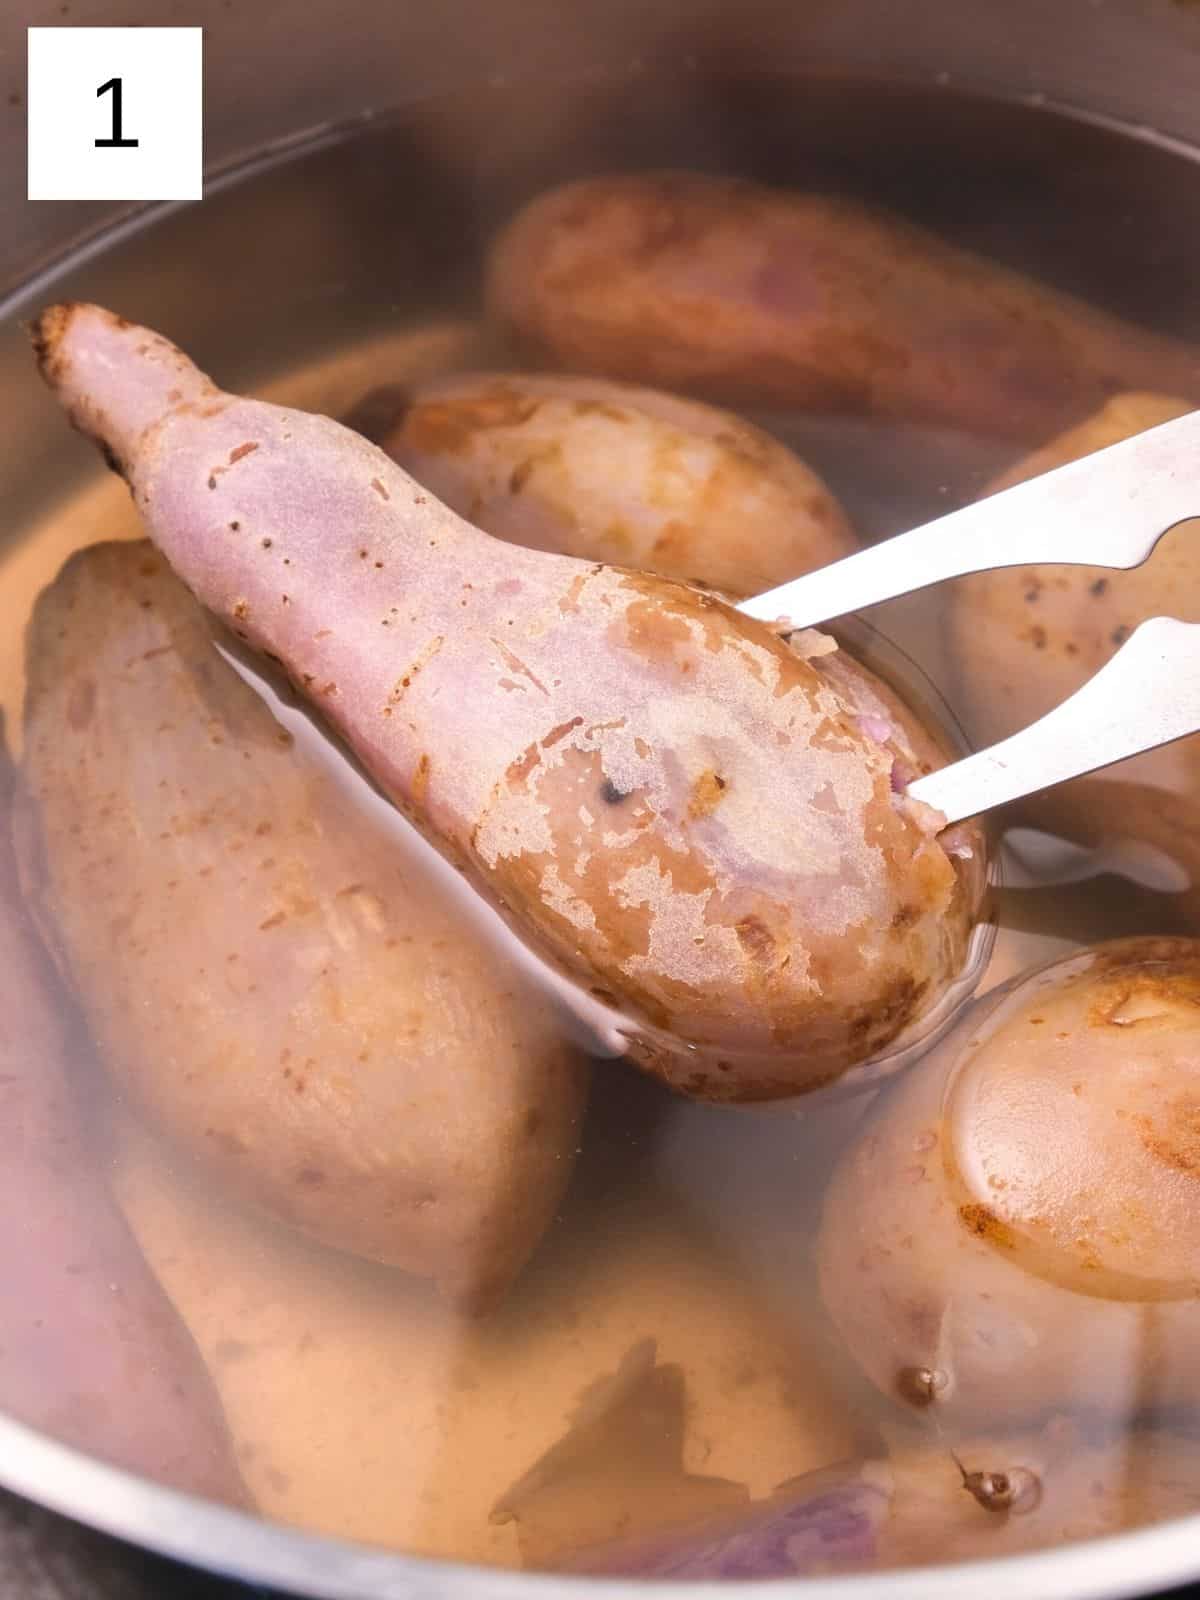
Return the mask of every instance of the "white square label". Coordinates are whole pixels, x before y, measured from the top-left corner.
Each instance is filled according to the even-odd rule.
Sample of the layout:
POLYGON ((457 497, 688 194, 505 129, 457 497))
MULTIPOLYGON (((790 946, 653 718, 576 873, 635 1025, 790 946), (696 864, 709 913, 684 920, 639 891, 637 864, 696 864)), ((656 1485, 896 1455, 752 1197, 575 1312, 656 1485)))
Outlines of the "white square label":
POLYGON ((33 200, 194 200, 202 198, 202 29, 195 27, 28 28, 28 199, 33 200))

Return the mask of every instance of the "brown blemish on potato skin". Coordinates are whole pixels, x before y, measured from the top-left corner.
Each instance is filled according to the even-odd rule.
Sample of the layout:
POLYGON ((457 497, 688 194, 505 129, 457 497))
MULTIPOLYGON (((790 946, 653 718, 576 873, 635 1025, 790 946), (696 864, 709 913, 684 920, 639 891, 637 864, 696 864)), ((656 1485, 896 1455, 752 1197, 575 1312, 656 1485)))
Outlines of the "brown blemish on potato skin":
POLYGON ((521 786, 542 759, 541 745, 536 741, 528 746, 521 756, 511 762, 506 772, 506 778, 510 788, 521 786))
POLYGON ((582 725, 584 719, 577 715, 557 725, 540 742, 542 750, 550 750, 569 734, 582 725))
POLYGON ((393 708, 398 705, 418 675, 437 655, 443 647, 445 642, 444 636, 439 635, 428 641, 425 646, 395 685, 389 698, 388 705, 393 708))
POLYGON ((423 806, 428 788, 431 768, 431 761, 428 753, 423 753, 419 758, 415 768, 412 784, 412 804, 418 808, 423 806))
POLYGON ((678 651, 682 670, 688 670, 686 664, 688 652, 695 642, 686 616, 673 613, 651 600, 633 603, 627 608, 619 628, 628 647, 650 660, 656 660, 678 651))
POLYGON ((876 1039, 877 1044, 890 1042, 914 1013, 929 989, 929 979, 917 981, 910 972, 900 972, 882 992, 878 1002, 850 1014, 847 1029, 851 1037, 860 1036, 876 1039))
POLYGON ((1000 1248, 1011 1250, 1015 1247, 1015 1239, 1011 1229, 1004 1223, 987 1207, 974 1201, 960 1204, 958 1211, 960 1221, 976 1237, 1000 1248))
POLYGON ((524 662, 498 638, 492 637, 490 641, 507 670, 518 679, 525 679, 540 693, 549 700, 550 694, 546 686, 524 662))
POLYGON ((1132 1119, 1138 1128, 1142 1144, 1149 1154, 1159 1161, 1191 1179, 1200 1180, 1200 1096, 1179 1096, 1163 1105, 1158 1127, 1149 1117, 1137 1116, 1132 1119))
POLYGON ((778 674, 776 690, 777 698, 800 686, 811 695, 821 682, 815 667, 795 654, 785 641, 767 632, 717 596, 643 573, 623 573, 620 587, 634 592, 619 622, 614 624, 614 641, 654 664, 673 664, 678 671, 686 670, 689 654, 697 649, 716 654, 728 649, 739 650, 748 669, 762 679, 762 657, 773 658, 778 674))
POLYGON ((761 917, 753 914, 742 918, 735 924, 735 931, 740 945, 754 963, 765 966, 770 965, 776 950, 776 939, 761 917))
POLYGON ((490 429, 515 427, 528 422, 540 407, 540 399, 523 396, 509 384, 499 381, 467 397, 442 400, 428 398, 411 406, 404 419, 407 442, 418 451, 437 456, 464 454, 472 448, 479 433, 490 429))
POLYGON ((701 774, 694 784, 688 806, 688 815, 695 820, 711 815, 719 805, 727 789, 727 781, 714 771, 709 770, 701 774))
POLYGON ((1200 966, 1193 943, 1185 939, 1141 937, 1100 947, 1090 964, 1074 981, 1086 983, 1089 989, 1088 1028, 1135 1028, 1155 1019, 1152 1008, 1158 1005, 1165 1014, 1177 1013, 1182 1006, 1200 1009, 1200 966), (1130 1021, 1122 1018, 1122 1013, 1135 1005, 1146 1014, 1130 1021))
POLYGON ((67 302, 53 305, 45 309, 30 325, 30 336, 36 361, 42 377, 52 388, 57 386, 64 374, 65 368, 61 344, 79 307, 74 303, 67 302))
POLYGON ((558 601, 559 612, 565 616, 580 611, 580 598, 589 581, 605 572, 605 566, 596 563, 586 572, 577 574, 572 580, 565 596, 558 601))

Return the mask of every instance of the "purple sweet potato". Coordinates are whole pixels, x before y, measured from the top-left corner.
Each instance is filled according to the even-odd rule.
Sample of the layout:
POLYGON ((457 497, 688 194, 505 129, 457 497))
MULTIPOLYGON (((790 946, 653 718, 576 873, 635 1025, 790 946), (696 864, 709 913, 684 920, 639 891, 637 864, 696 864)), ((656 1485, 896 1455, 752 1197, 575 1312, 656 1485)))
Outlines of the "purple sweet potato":
POLYGON ((953 1426, 1008 1427, 1061 1409, 1097 1412, 1122 1424, 1141 1414, 1194 1405, 1200 1368, 1200 1009, 1200 940, 1135 937, 1073 953, 986 996, 904 1079, 882 1091, 836 1169, 826 1197, 817 1253, 823 1300, 850 1353, 882 1391, 953 1426))
MULTIPOLYGON (((1128 571, 1082 566, 1007 567, 973 575, 951 585, 943 615, 954 684, 976 743, 982 746, 1005 738, 1066 700, 1104 666, 1143 620, 1165 614, 1189 622, 1200 621, 1199 522, 1192 520, 1171 529, 1146 563, 1128 571)), ((1200 735, 1146 752, 1107 770, 1024 798, 1015 809, 1022 821, 1094 847, 1118 838, 1141 841, 1182 866, 1190 882, 1177 902, 1193 928, 1200 920, 1200 735)), ((987 486, 986 493, 1000 491, 1186 414, 1188 402, 1158 393, 1122 393, 1076 427, 1048 441, 987 486)))
POLYGON ((491 311, 541 356, 560 366, 703 395, 728 404, 772 405, 940 423, 1033 444, 1087 416, 1119 389, 1166 388, 1200 401, 1200 354, 943 242, 932 234, 850 199, 777 190, 729 178, 679 172, 580 180, 537 197, 511 221, 494 246, 488 275, 491 311))
POLYGON ((758 593, 853 552, 857 543, 835 497, 816 474, 776 439, 730 413, 660 392, 597 379, 494 373, 442 378, 384 406, 385 390, 366 398, 358 414, 372 425, 369 436, 452 509, 486 532, 521 545, 629 567, 699 584, 737 597, 758 593))
POLYGON ((610 1546, 583 1551, 567 1565, 567 1570, 597 1576, 706 1581, 785 1578, 869 1568, 878 1561, 881 1530, 889 1515, 891 1499, 885 1474, 853 1467, 815 1473, 769 1499, 737 1512, 726 1512, 703 1523, 645 1539, 616 1541, 610 1546))
POLYGON ((214 1386, 188 1332, 153 1276, 100 1176, 99 1155, 84 1132, 85 1117, 72 1076, 88 1055, 22 906, 10 840, 13 771, 0 747, 0 1122, 7 1143, 0 1169, 0 1410, 96 1457, 166 1484, 227 1502, 244 1503, 245 1496, 214 1386))
POLYGON ((75 421, 125 474, 155 541, 191 590, 250 644, 272 655, 354 749, 376 780, 552 962, 631 1018, 630 1053, 682 1091, 731 1100, 798 1094, 870 1058, 925 1012, 960 969, 977 901, 981 849, 950 857, 939 840, 941 816, 906 799, 904 783, 945 756, 898 701, 891 719, 872 713, 881 692, 869 673, 819 641, 805 660, 770 628, 687 585, 491 540, 441 505, 377 449, 328 419, 225 395, 168 341, 92 306, 48 309, 34 331, 42 371, 75 421))
POLYGON ((150 1120, 229 1188, 327 1244, 431 1278, 457 1304, 483 1309, 506 1291, 554 1214, 572 1167, 588 1071, 530 985, 447 898, 429 864, 405 854, 387 811, 369 810, 277 722, 265 703, 217 653, 211 621, 150 545, 112 542, 78 552, 39 599, 28 633, 23 870, 29 895, 73 983, 110 1075, 150 1120))
POLYGON ((685 1581, 780 1579, 975 1560, 1049 1548, 1195 1513, 1200 1504, 1200 1449, 1194 1436, 1144 1428, 1121 1438, 1058 1415, 1037 1431, 960 1440, 953 1451, 944 1444, 904 1445, 883 1458, 842 1464, 805 1475, 741 1509, 724 1510, 652 1537, 617 1540, 580 1551, 558 1565, 568 1571, 598 1576, 685 1581))

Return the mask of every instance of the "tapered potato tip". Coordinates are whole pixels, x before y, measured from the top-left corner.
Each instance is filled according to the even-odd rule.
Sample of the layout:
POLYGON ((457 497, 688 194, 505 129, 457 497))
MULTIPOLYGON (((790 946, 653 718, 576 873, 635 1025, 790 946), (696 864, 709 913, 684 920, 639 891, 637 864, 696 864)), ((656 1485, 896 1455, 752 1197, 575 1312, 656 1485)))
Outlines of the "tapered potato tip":
POLYGON ((103 307, 85 302, 60 302, 45 308, 31 325, 30 334, 40 374, 65 409, 73 426, 96 443, 110 468, 125 477, 147 431, 179 405, 219 400, 217 388, 171 341, 103 307))
POLYGON ((29 330, 39 370, 43 378, 52 388, 56 386, 61 374, 62 357, 61 350, 64 337, 71 322, 80 307, 78 302, 60 302, 45 308, 33 322, 29 330))
MULTIPOLYGON (((107 466, 123 478, 125 468, 115 452, 96 432, 78 406, 67 398, 66 390, 69 385, 69 355, 66 350, 67 332, 80 311, 86 308, 81 301, 61 301, 48 307, 30 324, 29 335, 37 362, 37 369, 58 400, 66 405, 71 426, 98 444, 107 466)), ((99 306, 86 307, 102 317, 116 317, 99 306)))

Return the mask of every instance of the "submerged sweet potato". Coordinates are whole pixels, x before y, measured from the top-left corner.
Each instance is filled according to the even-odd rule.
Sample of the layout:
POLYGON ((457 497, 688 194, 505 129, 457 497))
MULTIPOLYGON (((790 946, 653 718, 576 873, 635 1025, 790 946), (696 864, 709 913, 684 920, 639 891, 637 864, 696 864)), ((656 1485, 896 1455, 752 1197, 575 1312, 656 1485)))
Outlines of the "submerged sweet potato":
POLYGON ((114 543, 79 552, 38 602, 28 636, 26 879, 114 1080, 176 1142, 202 1159, 238 1192, 326 1243, 433 1278, 456 1301, 485 1306, 510 1283, 553 1215, 572 1165, 587 1073, 518 973, 447 902, 427 864, 405 855, 403 838, 279 725, 264 702, 216 652, 210 620, 149 545, 114 543))
POLYGON ((552 961, 630 1018, 630 1051, 679 1089, 729 1100, 797 1094, 871 1057, 930 1006, 960 969, 979 890, 980 847, 950 857, 938 837, 942 818, 903 795, 906 780, 941 760, 937 745, 897 703, 894 718, 878 717, 874 680, 818 638, 805 660, 772 631, 703 592, 663 579, 500 543, 461 521, 373 446, 329 420, 223 394, 167 341, 93 306, 51 307, 34 331, 43 372, 76 422, 126 475, 152 535, 183 580, 248 643, 275 656, 393 798, 552 961))
MULTIPOLYGON (((1114 655, 1140 621, 1163 615, 1200 622, 1200 520, 1172 528, 1146 563, 1130 571, 1059 565, 999 569, 965 578, 953 585, 946 610, 947 644, 963 706, 978 743, 989 744, 1013 733, 1075 692, 1114 655)), ((1107 771, 1026 798, 1018 808, 1020 818, 1089 845, 1127 836, 1156 847, 1184 868, 1192 882, 1181 898, 1190 922, 1200 919, 1200 737, 1192 737, 1135 757, 1107 771)), ((988 493, 1001 490, 1178 417, 1190 409, 1185 401, 1160 394, 1120 394, 1082 424, 1051 440, 989 485, 988 493)))
POLYGON ((844 1464, 802 1476, 741 1511, 715 1515, 651 1537, 621 1539, 580 1553, 564 1567, 575 1574, 682 1581, 817 1578, 834 1573, 930 1565, 1048 1549, 1194 1513, 1200 1500, 1200 1448, 1193 1437, 1144 1430, 1116 1440, 1059 1418, 1038 1433, 1011 1440, 984 1438, 961 1443, 953 1454, 943 1445, 898 1449, 889 1457, 844 1464))
POLYGON ((986 997, 903 1081, 883 1091, 833 1176, 817 1248, 823 1298, 846 1346, 881 1390, 950 1424, 1005 1428, 1059 1410, 1097 1411, 1117 1423, 1194 1403, 1200 1369, 1200 1115, 1200 941, 1142 937, 1077 952, 986 997))
POLYGON ((85 1116, 70 1072, 88 1052, 69 1017, 69 1002, 57 986, 21 903, 10 839, 13 772, 0 742, 0 1121, 6 1144, 0 1168, 0 1410, 66 1443, 161 1483, 237 1504, 246 1499, 215 1390, 192 1339, 145 1263, 134 1237, 101 1180, 98 1154, 84 1133, 85 1116))
POLYGON ((512 374, 479 374, 435 380, 403 398, 391 390, 368 395, 349 425, 363 418, 367 435, 447 505, 489 534, 525 546, 651 571, 741 597, 757 593, 853 552, 857 544, 836 498, 807 466, 770 435, 727 412, 662 393, 598 379, 512 374))
POLYGON ((1200 399, 1200 354, 1132 326, 851 199, 776 190, 740 180, 684 173, 653 173, 582 180, 540 195, 513 219, 496 242, 490 259, 488 296, 492 313, 553 364, 702 394, 729 403, 769 404, 935 422, 1033 443, 1085 416, 1119 388, 1166 387, 1200 399))

